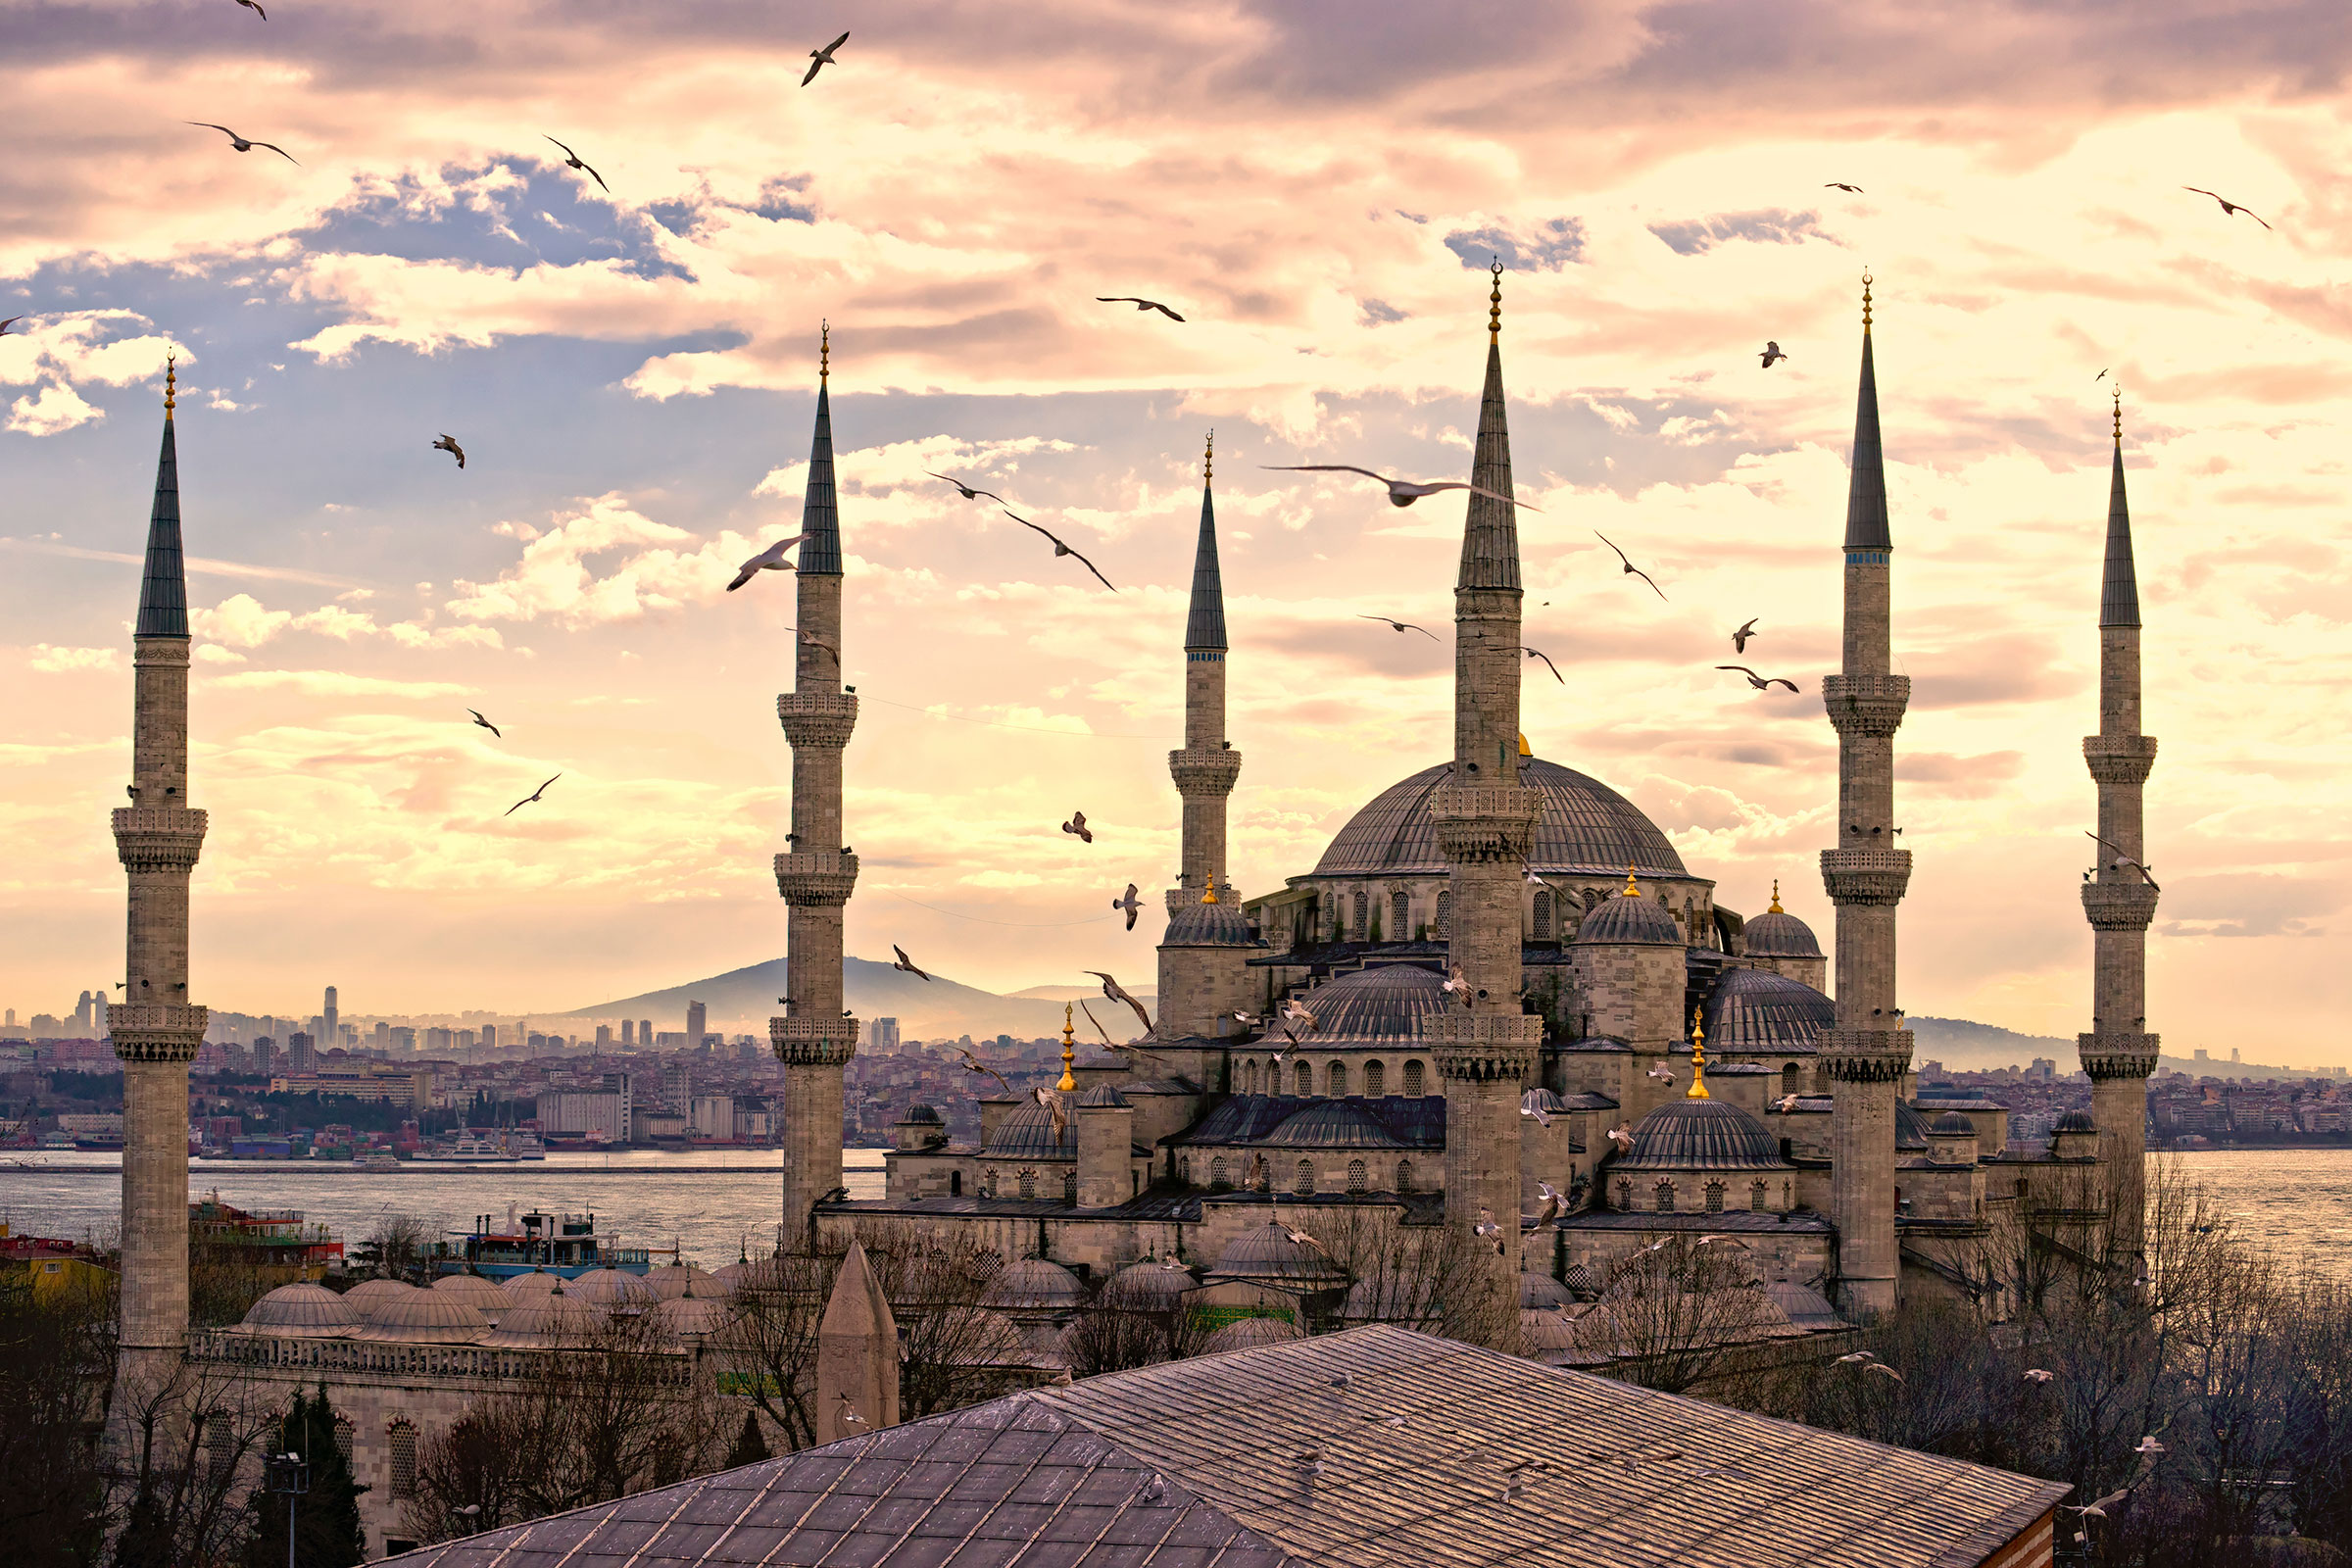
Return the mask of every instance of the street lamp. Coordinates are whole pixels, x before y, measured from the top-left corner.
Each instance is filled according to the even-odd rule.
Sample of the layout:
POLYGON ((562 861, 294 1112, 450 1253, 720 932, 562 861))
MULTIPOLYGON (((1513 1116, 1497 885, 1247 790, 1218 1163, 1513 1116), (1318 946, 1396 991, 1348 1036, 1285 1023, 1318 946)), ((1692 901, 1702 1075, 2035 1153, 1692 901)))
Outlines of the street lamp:
POLYGON ((285 1495, 287 1499, 288 1543, 287 1568, 296 1568, 296 1497, 307 1493, 309 1466, 300 1453, 289 1452, 265 1456, 267 1489, 271 1492, 285 1495))

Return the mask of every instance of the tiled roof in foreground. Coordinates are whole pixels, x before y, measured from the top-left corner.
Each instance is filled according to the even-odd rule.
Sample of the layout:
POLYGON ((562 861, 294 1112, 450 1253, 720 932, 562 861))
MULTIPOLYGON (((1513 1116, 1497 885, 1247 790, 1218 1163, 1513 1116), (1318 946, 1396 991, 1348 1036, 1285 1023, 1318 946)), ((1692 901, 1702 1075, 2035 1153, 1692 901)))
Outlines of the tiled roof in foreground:
POLYGON ((393 1559, 437 1568, 664 1568, 674 1565, 859 1565, 865 1568, 1276 1568, 1280 1565, 1613 1564, 1625 1568, 1959 1568, 1980 1563, 2042 1519, 2067 1487, 1819 1431, 1378 1325, 1039 1390, 393 1559), (1522 1497, 1504 1499, 1512 1464, 1539 1460, 1522 1497))

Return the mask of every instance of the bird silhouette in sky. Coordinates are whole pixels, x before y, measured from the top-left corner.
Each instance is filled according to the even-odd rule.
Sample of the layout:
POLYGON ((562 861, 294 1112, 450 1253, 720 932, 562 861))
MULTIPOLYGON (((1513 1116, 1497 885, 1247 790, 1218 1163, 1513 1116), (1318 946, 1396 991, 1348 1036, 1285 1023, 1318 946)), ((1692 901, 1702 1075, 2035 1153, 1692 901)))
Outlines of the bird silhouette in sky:
POLYGON ((261 19, 267 22, 267 12, 257 0, 236 0, 236 3, 245 8, 254 10, 261 19))
POLYGON ((1138 895, 1138 886, 1130 881, 1122 898, 1111 900, 1111 906, 1115 909, 1124 911, 1126 919, 1125 929, 1132 931, 1135 927, 1142 903, 1138 895))
POLYGON ((1543 661, 1560 683, 1564 685, 1564 678, 1548 656, 1534 648, 1522 646, 1520 650, 1530 658, 1543 661))
POLYGON ((851 37, 847 30, 821 50, 812 50, 808 53, 812 63, 802 79, 801 86, 805 87, 810 83, 824 66, 837 63, 834 53, 851 37))
POLYGON ((1381 615, 1363 614, 1359 612, 1355 618, 1371 619, 1388 625, 1400 634, 1408 630, 1418 631, 1435 641, 1440 640, 1436 635, 1425 628, 1413 623, 1404 622, 1381 615))
POLYGON ((609 194, 610 188, 599 172, 583 162, 569 146, 549 135, 545 137, 562 149, 565 155, 564 163, 565 167, 589 173, 609 194))
POLYGON ((2139 861, 2124 854, 2117 846, 2094 833, 2086 831, 2086 836, 2092 837, 2097 844, 2114 853, 2116 858, 2111 863, 2112 868, 2132 870, 2153 890, 2160 893, 2161 889, 2154 881, 2147 868, 2139 861))
POLYGON ((1736 653, 1744 653, 1745 643, 1755 634, 1753 629, 1759 616, 1748 620, 1732 634, 1736 653))
POLYGON ((1420 498, 1446 491, 1462 490, 1509 505, 1523 507, 1531 512, 1541 510, 1471 483, 1459 482, 1421 483, 1390 477, 1360 466, 1345 465, 1261 466, 1269 471, 1349 472, 1372 478, 1388 487, 1390 504, 1398 508, 1408 507, 1420 498))
POLYGON ((1157 310, 1174 321, 1183 322, 1186 318, 1165 305, 1158 302, 1139 297, 1095 297, 1100 303, 1132 303, 1141 311, 1157 310))
POLYGON ((1745 666, 1735 664, 1714 666, 1720 670, 1735 670, 1742 673, 1753 688, 1759 691, 1765 691, 1775 684, 1786 686, 1792 694, 1799 692, 1796 683, 1782 677, 1763 677, 1745 666))
POLYGON ((541 801, 545 789, 564 775, 558 774, 543 783, 529 796, 510 807, 503 815, 511 815, 523 806, 541 801))
POLYGON ((1084 971, 1102 981, 1102 993, 1108 1000, 1124 1004, 1134 1010, 1147 1034, 1153 1029, 1152 1021, 1142 1004, 1122 987, 1110 974, 1100 971, 1084 971))
POLYGON ((0 319, 0 335, 7 335, 9 328, 18 321, 27 318, 23 315, 0 319))
POLYGON ((468 709, 470 714, 475 725, 488 729, 493 735, 503 739, 503 735, 497 726, 490 721, 480 711, 468 709))
POLYGON ((957 490, 963 499, 970 500, 985 496, 989 499, 998 501, 1001 506, 1004 505, 1004 498, 994 493, 976 489, 955 478, 928 470, 923 470, 930 476, 948 482, 957 490))
POLYGON ((1076 559, 1107 588, 1114 592, 1118 591, 1088 558, 1073 549, 1050 531, 1011 513, 1007 509, 1004 514, 1045 537, 1054 545, 1054 554, 1056 558, 1067 556, 1076 559))
POLYGON ((1094 834, 1087 824, 1085 813, 1080 810, 1074 810, 1071 819, 1060 825, 1062 832, 1079 837, 1083 843, 1090 844, 1094 842, 1094 834))
MULTIPOLYGON (((763 570, 795 570, 794 564, 785 559, 785 552, 813 536, 808 533, 802 533, 776 541, 759 554, 742 563, 737 576, 728 584, 727 592, 739 589, 763 570)), ((811 633, 807 641, 817 641, 811 633)))
POLYGON ((431 449, 446 451, 455 458, 458 466, 462 471, 466 466, 466 456, 460 443, 450 435, 443 433, 431 445, 431 449))
POLYGON ((1863 193, 1862 187, 1848 183, 1837 181, 1825 182, 1825 188, 1836 188, 1847 193, 1858 194, 1863 193))
POLYGON ((893 949, 895 960, 891 966, 896 971, 910 973, 927 982, 932 981, 933 977, 919 967, 908 957, 904 949, 894 944, 893 949))
POLYGON ((230 139, 233 149, 240 153, 248 152, 257 147, 262 147, 278 153, 288 161, 299 165, 299 161, 274 144, 245 138, 228 127, 215 123, 189 122, 191 125, 222 130, 230 139))
POLYGON ((1646 572, 1635 566, 1625 555, 1623 551, 1594 530, 1596 537, 1616 554, 1622 564, 1624 573, 1639 576, 1656 592, 1663 602, 1666 598, 1662 590, 1646 572))
POLYGON ((2227 216, 2234 216, 2240 213, 2252 218, 2267 230, 2271 230, 2272 226, 2250 210, 2232 202, 2212 191, 2197 187, 2181 187, 2193 193, 2205 194, 2217 201, 2227 216))
POLYGON ((1007 1094, 1012 1093, 1010 1084, 1002 1072, 980 1061, 969 1049, 959 1048, 961 1064, 969 1071, 995 1078, 1007 1094))
POLYGON ((1760 354, 1762 368, 1769 369, 1777 362, 1788 358, 1785 352, 1780 349, 1776 340, 1769 340, 1760 354))

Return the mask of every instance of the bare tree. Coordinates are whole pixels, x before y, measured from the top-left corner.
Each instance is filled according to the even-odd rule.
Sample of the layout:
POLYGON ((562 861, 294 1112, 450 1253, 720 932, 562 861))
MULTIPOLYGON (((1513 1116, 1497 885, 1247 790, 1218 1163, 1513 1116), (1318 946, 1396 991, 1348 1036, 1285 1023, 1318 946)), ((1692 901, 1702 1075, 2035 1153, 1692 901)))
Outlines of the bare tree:
POLYGON ((249 1519, 236 1486, 241 1471, 250 1477, 278 1426, 280 1409, 269 1394, 225 1365, 172 1356, 124 1368, 114 1381, 108 1423, 113 1468, 107 1524, 116 1538, 115 1562, 122 1568, 176 1568, 182 1564, 218 1562, 234 1554, 249 1533, 249 1519))
POLYGON ((1733 1239, 1715 1238, 1699 1244, 1679 1235, 1620 1259, 1594 1307, 1577 1320, 1576 1337, 1580 1348, 1614 1358, 1614 1376, 1670 1393, 1683 1393, 1735 1364, 1743 1349, 1773 1339, 1801 1337, 1764 1292, 1749 1250, 1733 1239))
POLYGON ((114 1373, 116 1327, 113 1290, 37 1292, 29 1270, 0 1280, 0 1536, 13 1559, 44 1568, 83 1568, 97 1561, 105 1541, 106 1483, 99 1440, 114 1373))

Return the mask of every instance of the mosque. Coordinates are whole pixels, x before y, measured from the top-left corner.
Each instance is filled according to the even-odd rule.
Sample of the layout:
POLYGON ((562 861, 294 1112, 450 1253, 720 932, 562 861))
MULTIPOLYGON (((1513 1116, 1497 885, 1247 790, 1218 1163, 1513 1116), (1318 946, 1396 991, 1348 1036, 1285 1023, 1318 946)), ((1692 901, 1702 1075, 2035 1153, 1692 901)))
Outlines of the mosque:
MULTIPOLYGON (((843 913, 859 869, 845 838, 841 769, 858 700, 839 679, 844 573, 828 389, 821 369, 799 569, 795 686, 777 704, 794 760, 790 838, 774 868, 788 911, 788 1012, 771 1021, 785 1129, 778 1253, 824 1253, 956 1238, 998 1256, 996 1362, 1008 1372, 1067 1373, 1055 1338, 1105 1282, 1187 1303, 1221 1324, 1204 1349, 1243 1348, 1335 1323, 1430 1322, 1430 1292, 1480 1304, 1492 1348, 1562 1365, 1605 1365, 1628 1352, 1609 1328, 1637 1253, 1727 1237, 1742 1249, 1760 1336, 1800 1339, 1887 1311, 1908 1292, 1998 1293, 1976 1248, 2014 1204, 2050 1201, 2104 1170, 2126 1235, 2137 1222, 2144 1092, 2158 1041, 2144 1030, 2144 939, 2157 892, 2141 875, 2140 793, 2156 745, 2139 733, 2138 615, 2118 417, 2100 622, 2100 732, 2083 742, 2113 860, 2082 887, 2096 945, 2092 1029, 2080 1040, 2095 1112, 2062 1121, 2044 1151, 2008 1148, 2005 1108, 1988 1099, 1921 1096, 1896 993, 1896 915, 1912 864, 1892 815, 1893 748, 1910 682, 1889 669, 1891 559, 1867 289, 1850 495, 1842 546, 1843 659, 1823 694, 1839 745, 1837 842, 1821 854, 1837 959, 1781 898, 1752 920, 1723 906, 1654 823, 1602 781, 1533 755, 1519 724, 1521 578, 1512 485, 1496 271, 1472 481, 1458 561, 1454 754, 1384 789, 1341 830, 1313 869, 1256 897, 1230 885, 1226 806, 1244 767, 1225 725, 1226 635, 1210 471, 1205 472, 1192 598, 1182 635, 1186 727, 1169 764, 1182 808, 1182 865, 1158 952, 1158 1016, 1142 1036, 1082 1061, 1068 1034, 1058 1096, 984 1102, 980 1141, 956 1145, 934 1107, 905 1107, 882 1200, 850 1200, 842 1181, 843 1072, 859 1028, 843 1004, 843 913), (1392 1290, 1379 1251, 1438 1242, 1443 1270, 1413 1290, 1392 1290)), ((331 1380, 347 1413, 371 1548, 394 1544, 421 1439, 610 1315, 658 1318, 684 1375, 713 1378, 723 1358, 727 1273, 505 1288, 460 1276, 432 1288, 284 1286, 230 1330, 189 1332, 186 1088, 209 1015, 189 995, 190 879, 208 825, 188 797, 189 635, 170 381, 135 635, 133 778, 112 825, 128 882, 126 994, 108 1020, 125 1073, 121 1394, 215 1366, 259 1389, 331 1380)))

